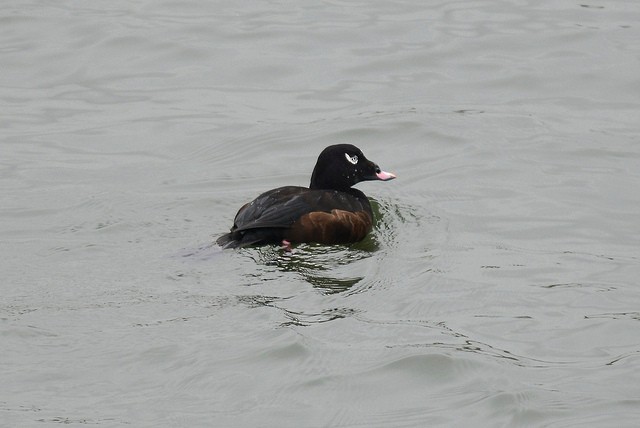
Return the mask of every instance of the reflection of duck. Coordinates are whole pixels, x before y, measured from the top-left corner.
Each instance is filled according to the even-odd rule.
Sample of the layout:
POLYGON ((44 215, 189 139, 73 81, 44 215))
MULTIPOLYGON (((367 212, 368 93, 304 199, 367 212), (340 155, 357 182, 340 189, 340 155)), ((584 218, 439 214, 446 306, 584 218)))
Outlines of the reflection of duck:
POLYGON ((282 243, 287 246, 293 243, 312 242, 324 244, 337 244, 357 242, 363 239, 372 228, 373 216, 370 203, 364 193, 351 187, 359 182, 369 180, 379 180, 386 181, 395 178, 394 174, 383 171, 374 163, 368 160, 357 146, 346 144, 341 144, 326 147, 319 156, 313 171, 309 188, 293 186, 282 187, 265 192, 239 209, 230 232, 218 238, 217 243, 224 247, 230 248, 282 243))
MULTIPOLYGON (((373 252, 366 249, 362 249, 360 244, 349 248, 338 246, 328 246, 313 244, 303 244, 298 247, 295 252, 280 252, 272 247, 258 250, 263 262, 268 265, 276 267, 279 271, 293 273, 310 284, 324 294, 345 292, 365 278, 359 275, 362 271, 362 266, 358 267, 357 263, 372 256, 373 252)), ((373 242, 365 243, 365 246, 371 246, 373 242)))

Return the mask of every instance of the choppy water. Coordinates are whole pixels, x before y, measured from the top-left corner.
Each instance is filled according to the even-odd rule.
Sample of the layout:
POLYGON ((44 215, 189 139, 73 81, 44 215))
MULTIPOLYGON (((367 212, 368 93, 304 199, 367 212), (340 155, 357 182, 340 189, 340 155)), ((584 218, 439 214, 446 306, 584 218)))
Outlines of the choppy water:
POLYGON ((115 426, 360 427, 458 426, 633 427, 640 417, 640 3, 627 1, 352 1, 246 2, 165 1, 53 2, 27 0, 5 4, 0 11, 0 189, 0 425, 10 427, 77 425, 115 426), (292 255, 270 248, 222 252, 210 243, 229 228, 238 206, 265 190, 287 184, 306 185, 317 155, 326 145, 350 141, 399 179, 358 185, 375 200, 379 219, 371 238, 353 247, 300 246, 292 255))

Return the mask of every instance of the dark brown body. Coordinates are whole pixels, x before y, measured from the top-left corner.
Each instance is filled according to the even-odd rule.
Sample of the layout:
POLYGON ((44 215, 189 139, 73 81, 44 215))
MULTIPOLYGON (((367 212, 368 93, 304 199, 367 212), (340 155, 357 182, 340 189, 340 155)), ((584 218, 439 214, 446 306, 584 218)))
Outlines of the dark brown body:
POLYGON ((217 239, 218 244, 227 247, 240 247, 269 244, 280 244, 284 239, 293 244, 305 242, 312 242, 324 244, 343 244, 357 242, 363 239, 371 230, 373 218, 370 204, 366 196, 358 189, 350 189, 345 192, 334 190, 323 190, 292 186, 286 186, 263 193, 250 203, 245 205, 237 212, 231 232, 217 239))
POLYGON ((334 208, 330 213, 322 212, 314 212, 304 215, 296 222, 291 227, 285 235, 290 236, 290 239, 284 238, 292 243, 307 242, 313 242, 325 244, 336 244, 357 242, 363 239, 371 229, 372 225, 372 219, 370 215, 364 211, 351 212, 334 208))

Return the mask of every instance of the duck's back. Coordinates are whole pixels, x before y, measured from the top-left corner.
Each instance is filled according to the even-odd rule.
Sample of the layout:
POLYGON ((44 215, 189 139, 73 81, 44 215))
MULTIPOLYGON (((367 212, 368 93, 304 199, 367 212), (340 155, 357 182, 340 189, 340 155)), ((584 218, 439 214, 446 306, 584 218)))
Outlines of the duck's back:
POLYGON ((370 204, 365 194, 355 188, 344 191, 315 189, 293 186, 285 186, 263 193, 251 202, 243 206, 237 213, 231 232, 220 237, 216 243, 226 247, 241 247, 268 244, 280 244, 284 239, 292 243, 309 242, 331 244, 357 242, 365 237, 372 225, 372 213, 370 204))

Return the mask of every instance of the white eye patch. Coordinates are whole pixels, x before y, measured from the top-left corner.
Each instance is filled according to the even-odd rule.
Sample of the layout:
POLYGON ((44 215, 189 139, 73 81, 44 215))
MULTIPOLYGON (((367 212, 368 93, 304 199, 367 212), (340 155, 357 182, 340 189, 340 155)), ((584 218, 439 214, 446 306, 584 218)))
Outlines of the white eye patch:
POLYGON ((348 153, 345 153, 345 156, 347 160, 348 161, 352 164, 354 165, 358 163, 358 157, 359 156, 355 155, 351 157, 348 153))

